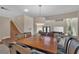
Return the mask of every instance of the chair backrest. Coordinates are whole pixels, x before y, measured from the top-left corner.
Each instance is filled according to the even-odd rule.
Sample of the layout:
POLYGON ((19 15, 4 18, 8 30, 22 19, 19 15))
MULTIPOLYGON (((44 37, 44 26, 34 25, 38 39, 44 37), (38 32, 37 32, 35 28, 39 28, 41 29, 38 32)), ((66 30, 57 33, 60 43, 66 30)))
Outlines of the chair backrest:
POLYGON ((66 37, 64 45, 65 51, 65 53, 68 53, 68 48, 71 42, 74 38, 72 37, 66 37))
POLYGON ((75 39, 76 40, 72 40, 69 46, 68 53, 71 54, 76 54, 78 52, 79 48, 79 41, 75 39))
POLYGON ((15 47, 16 51, 17 51, 22 54, 30 54, 31 52, 30 48, 25 48, 21 46, 16 44, 15 47))
POLYGON ((10 54, 16 54, 16 52, 14 44, 11 45, 11 43, 9 47, 10 51, 10 54))
POLYGON ((74 54, 79 54, 79 45, 75 50, 74 54))

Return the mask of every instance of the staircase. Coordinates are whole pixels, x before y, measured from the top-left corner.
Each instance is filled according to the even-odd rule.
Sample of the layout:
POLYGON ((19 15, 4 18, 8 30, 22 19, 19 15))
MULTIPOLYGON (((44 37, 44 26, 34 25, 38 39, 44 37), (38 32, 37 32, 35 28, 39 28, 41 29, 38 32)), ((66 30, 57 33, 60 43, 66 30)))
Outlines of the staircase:
POLYGON ((10 21, 10 30, 11 40, 14 41, 16 40, 16 34, 20 34, 21 33, 16 26, 13 21, 10 21))

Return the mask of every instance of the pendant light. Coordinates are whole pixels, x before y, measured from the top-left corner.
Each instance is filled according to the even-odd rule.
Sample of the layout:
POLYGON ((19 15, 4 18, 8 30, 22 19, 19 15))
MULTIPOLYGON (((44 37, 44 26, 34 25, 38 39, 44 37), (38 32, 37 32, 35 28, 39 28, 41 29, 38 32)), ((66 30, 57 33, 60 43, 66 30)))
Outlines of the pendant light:
POLYGON ((39 17, 43 16, 41 14, 42 11, 41 10, 42 5, 38 5, 39 7, 39 17))

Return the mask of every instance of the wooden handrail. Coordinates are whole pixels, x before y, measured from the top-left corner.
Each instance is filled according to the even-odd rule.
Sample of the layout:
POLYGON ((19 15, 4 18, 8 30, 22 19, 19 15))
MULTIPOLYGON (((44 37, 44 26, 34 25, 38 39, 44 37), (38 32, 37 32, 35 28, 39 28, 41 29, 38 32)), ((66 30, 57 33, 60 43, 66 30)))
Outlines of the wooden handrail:
POLYGON ((20 34, 21 33, 16 26, 13 21, 10 21, 10 30, 11 40, 14 41, 16 40, 16 34, 20 34))

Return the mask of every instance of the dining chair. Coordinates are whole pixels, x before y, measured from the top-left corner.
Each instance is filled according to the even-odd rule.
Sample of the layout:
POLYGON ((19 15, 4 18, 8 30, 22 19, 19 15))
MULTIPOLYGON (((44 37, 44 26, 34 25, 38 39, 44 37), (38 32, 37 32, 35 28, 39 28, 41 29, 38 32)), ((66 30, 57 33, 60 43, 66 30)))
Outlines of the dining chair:
POLYGON ((66 37, 64 45, 65 51, 65 53, 68 53, 68 49, 71 42, 71 41, 75 39, 74 37, 66 37))
POLYGON ((10 44, 9 46, 10 54, 16 54, 16 50, 15 49, 14 44, 10 44))
POLYGON ((60 40, 59 44, 58 45, 58 53, 65 54, 69 53, 68 52, 68 48, 70 44, 70 42, 74 39, 76 39, 74 37, 66 36, 65 35, 64 39, 60 40), (61 41, 62 41, 62 42, 61 43, 61 41), (62 43, 63 43, 63 44, 62 45, 62 43))
POLYGON ((68 50, 68 54, 75 54, 79 53, 79 40, 75 39, 76 40, 72 40, 69 46, 68 50))
POLYGON ((35 49, 32 49, 31 52, 31 54, 46 54, 46 53, 39 51, 35 49))
POLYGON ((13 44, 10 50, 11 52, 11 54, 30 54, 31 53, 31 49, 30 48, 26 46, 26 47, 20 44, 16 44, 18 43, 14 44, 13 44))
POLYGON ((79 45, 75 50, 74 54, 79 54, 79 45))
POLYGON ((16 51, 22 54, 30 54, 31 53, 31 49, 30 48, 26 48, 19 45, 15 45, 15 47, 16 51))

